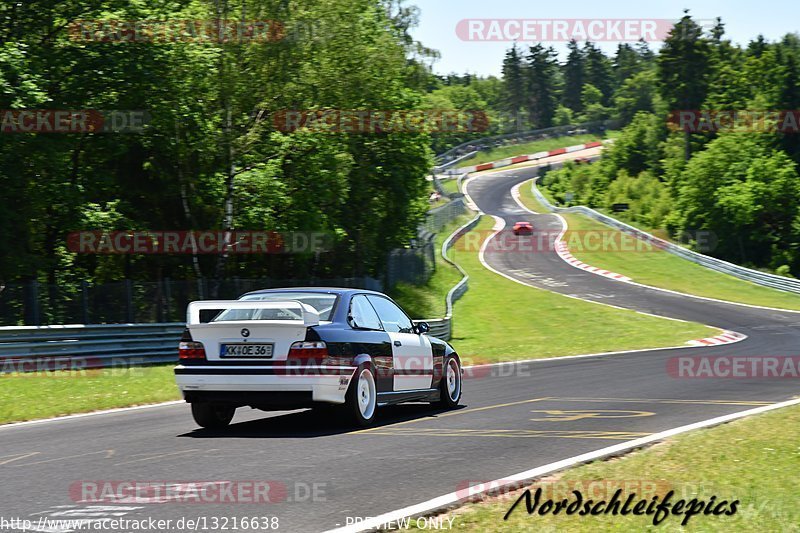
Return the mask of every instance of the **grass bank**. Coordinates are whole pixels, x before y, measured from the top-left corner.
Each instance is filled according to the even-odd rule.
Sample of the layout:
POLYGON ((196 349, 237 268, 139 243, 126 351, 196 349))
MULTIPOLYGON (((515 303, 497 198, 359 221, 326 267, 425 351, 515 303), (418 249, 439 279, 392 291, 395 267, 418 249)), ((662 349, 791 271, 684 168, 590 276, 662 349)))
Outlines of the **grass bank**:
POLYGON ((0 375, 0 423, 30 420, 100 410, 181 399, 180 394, 175 384, 172 364, 156 366, 73 371, 39 372, 0 375))
POLYGON ((445 298, 448 291, 460 281, 462 276, 457 269, 441 258, 441 247, 445 239, 457 229, 473 218, 474 214, 466 214, 459 217, 442 229, 434 238, 436 269, 426 284, 398 283, 388 294, 413 318, 441 318, 445 316, 446 310, 445 298))
POLYGON ((739 500, 736 513, 730 516, 696 515, 691 517, 685 529, 680 526, 683 516, 669 516, 658 526, 653 526, 653 516, 616 516, 604 514, 597 516, 527 514, 523 500, 506 522, 502 518, 525 489, 450 512, 446 515, 453 520, 453 530, 468 532, 499 531, 526 531, 615 532, 653 530, 678 531, 798 531, 800 509, 797 505, 796 479, 800 479, 800 446, 800 407, 795 406, 678 436, 641 451, 634 452, 619 459, 596 462, 565 471, 529 487, 534 494, 538 486, 547 497, 572 498, 571 490, 576 489, 595 498, 609 500, 618 487, 623 489, 622 502, 633 492, 647 500, 658 494, 660 502, 668 491, 674 490, 673 503, 678 499, 711 501, 712 496, 716 496, 715 502, 739 500))
MULTIPOLYGON (((455 305, 455 336, 452 342, 466 362, 475 363, 678 345, 688 340, 712 335, 716 330, 697 324, 667 320, 580 301, 546 291, 520 285, 487 270, 478 260, 478 244, 489 235, 493 224, 491 217, 484 217, 476 231, 479 238, 467 239, 474 244, 469 250, 457 245, 450 255, 470 274, 470 290, 455 305)), ((0 375, 0 423, 12 422, 179 399, 180 395, 175 385, 171 365, 121 369, 0 375)), ((420 286, 401 284, 391 294, 412 316, 426 318, 443 316, 445 312, 444 296, 461 278, 461 274, 438 256, 443 241, 450 233, 470 219, 472 215, 465 215, 452 223, 436 237, 437 269, 427 284, 420 286)))
POLYGON ((451 194, 458 193, 458 178, 453 178, 449 179, 444 179, 439 181, 443 189, 447 194, 451 194))
POLYGON ((476 229, 480 237, 464 239, 475 244, 465 251, 463 244, 451 250, 451 257, 469 273, 469 291, 455 304, 454 335, 452 343, 464 359, 474 363, 549 357, 565 355, 680 345, 689 340, 716 334, 718 330, 698 324, 664 319, 577 300, 548 291, 521 285, 488 270, 480 263, 477 252, 479 243, 490 235, 493 224, 492 217, 484 217, 476 229))
POLYGON ((484 152, 480 152, 463 164, 467 165, 474 165, 520 155, 527 155, 543 151, 547 151, 559 148, 616 137, 616 132, 609 131, 602 135, 590 134, 581 134, 569 136, 564 136, 538 140, 526 143, 498 147, 484 152))
MULTIPOLYGON (((625 275, 639 283, 701 296, 755 305, 800 310, 800 296, 762 286, 708 269, 635 239, 615 229, 581 215, 564 213, 563 217, 567 220, 569 230, 564 237, 569 244, 571 253, 585 263, 625 275), (597 235, 601 235, 604 241, 612 244, 597 247, 597 235)), ((520 186, 520 198, 526 206, 537 212, 546 212, 546 208, 537 202, 530 189, 530 181, 520 186)))

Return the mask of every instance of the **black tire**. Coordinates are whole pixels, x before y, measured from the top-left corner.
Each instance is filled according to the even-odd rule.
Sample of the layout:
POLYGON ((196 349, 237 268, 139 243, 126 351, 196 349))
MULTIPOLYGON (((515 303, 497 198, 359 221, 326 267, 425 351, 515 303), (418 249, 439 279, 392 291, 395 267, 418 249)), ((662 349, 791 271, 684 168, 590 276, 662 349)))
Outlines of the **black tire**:
POLYGON ((360 427, 367 427, 373 424, 376 417, 377 407, 377 384, 373 368, 369 365, 360 365, 356 371, 346 394, 345 400, 345 404, 341 407, 343 416, 346 423, 360 427), (371 405, 365 405, 365 398, 367 403, 371 405))
POLYGON ((453 409, 458 406, 462 395, 463 374, 459 359, 456 357, 450 356, 444 358, 443 367, 443 371, 439 386, 440 398, 436 405, 445 409, 453 409))
POLYGON ((230 423, 234 415, 236 407, 206 402, 191 403, 192 414, 196 423, 203 428, 216 429, 227 427, 230 423))

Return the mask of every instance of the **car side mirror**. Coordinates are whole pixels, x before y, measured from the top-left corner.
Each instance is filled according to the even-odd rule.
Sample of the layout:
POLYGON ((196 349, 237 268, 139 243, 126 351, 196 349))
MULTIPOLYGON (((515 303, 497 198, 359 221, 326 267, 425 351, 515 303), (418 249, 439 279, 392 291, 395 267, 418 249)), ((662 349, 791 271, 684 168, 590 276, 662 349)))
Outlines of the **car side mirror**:
POLYGON ((424 334, 429 332, 430 331, 430 327, 428 323, 426 322, 419 322, 416 326, 416 330, 419 335, 424 334))

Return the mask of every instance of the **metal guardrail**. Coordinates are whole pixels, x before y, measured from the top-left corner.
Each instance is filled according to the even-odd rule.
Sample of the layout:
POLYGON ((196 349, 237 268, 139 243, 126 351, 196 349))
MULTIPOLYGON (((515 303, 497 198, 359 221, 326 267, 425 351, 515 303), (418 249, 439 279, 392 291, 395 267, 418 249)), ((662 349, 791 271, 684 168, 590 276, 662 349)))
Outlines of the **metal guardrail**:
POLYGON ((555 212, 562 212, 579 213, 606 224, 675 255, 710 269, 761 285, 789 292, 800 294, 800 279, 789 278, 744 267, 696 252, 657 237, 642 230, 585 206, 562 207, 553 205, 539 190, 536 186, 536 178, 531 185, 532 192, 543 205, 555 212))
POLYGON ((12 326, 0 327, 0 373, 43 370, 96 368, 125 365, 130 366, 177 361, 177 346, 185 325, 181 323, 157 323, 149 324, 73 325, 35 326, 12 326))
MULTIPOLYGON (((176 322, 184 320, 186 307, 190 301, 210 299, 232 299, 250 291, 270 288, 300 286, 327 286, 352 287, 381 291, 385 288, 380 280, 367 276, 356 277, 283 279, 277 278, 240 278, 236 276, 222 280, 205 278, 185 280, 160 279, 156 281, 136 281, 129 279, 113 282, 90 284, 85 282, 77 283, 44 284, 36 281, 0 283, 0 325, 25 325, 36 326, 66 324, 143 324, 176 322)), ((430 256, 434 257, 436 252, 431 248, 430 256)))
MULTIPOLYGON (((177 344, 185 327, 183 323, 132 323, 124 324, 25 326, 0 326, 0 373, 43 370, 79 369, 117 366, 134 366, 177 361, 177 344)), ((469 275, 446 254, 455 241, 477 224, 481 215, 476 215, 473 219, 450 235, 442 245, 441 254, 444 260, 457 268, 463 277, 446 295, 446 316, 442 318, 419 320, 413 322, 427 322, 430 327, 429 335, 445 340, 451 339, 453 304, 467 291, 469 275)), ((444 225, 466 210, 463 198, 458 198, 436 213, 429 222, 438 231, 444 225)))
POLYGON ((440 232, 443 227, 448 224, 467 211, 466 203, 462 195, 438 207, 429 210, 422 228, 426 231, 433 234, 440 232))
MULTIPOLYGON (((473 157, 480 152, 478 150, 474 150, 467 153, 449 161, 445 163, 434 167, 433 172, 434 174, 439 173, 449 167, 453 166, 458 163, 464 161, 473 157)), ((436 157, 441 157, 440 155, 436 157)))
POLYGON ((610 119, 577 124, 573 124, 506 134, 484 137, 467 141, 452 148, 443 153, 436 156, 436 160, 440 163, 439 169, 452 161, 474 152, 502 145, 508 141, 512 144, 517 144, 552 135, 568 135, 577 134, 599 129, 608 129, 618 127, 619 120, 610 119))
MULTIPOLYGON (((151 324, 56 325, 46 326, 0 326, 0 373, 97 368, 120 366, 136 366, 177 361, 177 345, 185 327, 185 323, 155 323, 151 324)), ((441 253, 444 260, 453 265, 462 273, 463 277, 446 295, 446 314, 444 318, 416 320, 415 324, 424 321, 430 325, 429 335, 448 341, 452 335, 452 314, 453 302, 457 300, 467 291, 468 274, 447 256, 447 252, 454 242, 479 221, 478 214, 473 219, 450 235, 442 245, 441 253)))
POLYGON ((463 268, 447 256, 449 250, 457 240, 476 225, 480 218, 480 214, 476 214, 473 218, 450 235, 442 244, 441 255, 444 260, 455 267, 462 275, 462 279, 450 290, 446 296, 446 314, 444 318, 440 319, 415 320, 414 323, 427 322, 430 327, 429 335, 439 338, 446 341, 452 339, 453 303, 459 299, 467 292, 469 276, 463 268))

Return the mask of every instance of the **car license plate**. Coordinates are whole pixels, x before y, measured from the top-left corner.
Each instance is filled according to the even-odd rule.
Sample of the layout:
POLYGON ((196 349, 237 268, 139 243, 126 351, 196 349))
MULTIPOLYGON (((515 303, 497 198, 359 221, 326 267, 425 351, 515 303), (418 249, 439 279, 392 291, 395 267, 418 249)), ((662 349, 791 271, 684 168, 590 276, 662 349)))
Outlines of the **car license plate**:
POLYGON ((229 343, 220 345, 220 357, 247 357, 270 358, 273 356, 273 344, 247 343, 229 343))

